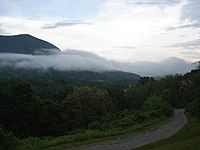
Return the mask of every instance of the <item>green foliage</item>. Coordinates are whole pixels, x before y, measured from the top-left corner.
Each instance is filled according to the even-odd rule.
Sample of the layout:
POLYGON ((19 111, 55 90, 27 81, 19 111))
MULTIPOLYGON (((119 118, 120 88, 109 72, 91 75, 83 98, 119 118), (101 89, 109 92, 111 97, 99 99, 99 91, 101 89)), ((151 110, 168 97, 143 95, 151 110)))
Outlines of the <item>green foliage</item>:
POLYGON ((153 96, 146 101, 143 106, 142 111, 129 110, 125 110, 116 116, 107 115, 101 119, 102 120, 92 122, 88 125, 88 129, 97 130, 101 130, 106 131, 106 130, 119 128, 124 129, 131 126, 149 121, 150 120, 158 118, 167 118, 173 115, 173 110, 169 103, 165 101, 160 97, 156 96, 153 96))
POLYGON ((17 148, 18 144, 19 144, 19 140, 13 135, 11 135, 13 134, 6 131, 0 126, 0 149, 3 150, 8 150, 17 148))
POLYGON ((95 120, 99 119, 105 115, 111 113, 115 110, 115 106, 112 101, 112 100, 107 91, 103 90, 93 87, 85 87, 75 88, 73 92, 64 99, 59 101, 53 101, 49 99, 43 100, 36 96, 30 84, 24 82, 20 82, 8 88, 1 88, 0 93, 1 102, 0 100, 1 107, 0 116, 0 122, 5 126, 7 130, 12 132, 18 137, 22 138, 30 136, 48 136, 50 135, 55 136, 65 134, 79 128, 86 128, 89 123, 95 120))
POLYGON ((186 111, 192 116, 200 118, 200 70, 196 70, 192 71, 192 72, 185 75, 185 80, 186 84, 185 82, 184 87, 183 89, 184 89, 183 95, 182 97, 188 100, 189 104, 186 108, 186 111))
POLYGON ((140 109, 142 106, 144 102, 145 102, 149 95, 148 93, 148 89, 143 87, 138 88, 136 87, 129 87, 129 88, 125 90, 124 97, 124 107, 127 109, 140 109))
POLYGON ((83 72, 81 79, 75 80, 81 75, 77 72, 58 72, 50 70, 49 72, 44 74, 33 72, 33 75, 29 72, 27 77, 23 77, 26 72, 19 72, 13 79, 11 71, 11 78, 3 76, 0 81, 0 123, 4 126, 6 130, 13 133, 17 137, 22 138, 31 137, 24 141, 36 143, 36 139, 40 144, 42 136, 48 136, 46 142, 55 143, 67 143, 95 138, 112 136, 125 133, 134 130, 142 127, 138 124, 144 124, 158 118, 165 118, 171 116, 173 111, 170 105, 176 108, 183 107, 189 104, 187 111, 192 115, 199 117, 200 77, 200 71, 196 70, 183 76, 180 75, 170 76, 155 82, 152 78, 146 77, 142 78, 138 85, 130 85, 127 89, 127 84, 131 83, 129 79, 131 75, 127 73, 127 78, 117 80, 121 73, 111 73, 105 72, 102 74, 87 72, 83 72), (102 79, 106 82, 97 82, 96 79, 102 79), (53 138, 57 135, 60 138, 53 138), (122 80, 126 84, 121 84, 122 80), (116 80, 117 84, 113 84, 116 80), (32 137, 39 137, 37 138, 30 138, 32 137), (64 139, 60 137, 65 137, 64 139))
POLYGON ((187 111, 191 116, 200 118, 200 97, 198 98, 197 98, 187 107, 187 111))
POLYGON ((137 86, 143 86, 147 84, 155 81, 153 77, 141 77, 139 81, 138 82, 137 86))
POLYGON ((156 118, 164 117, 168 117, 173 115, 173 110, 172 108, 167 101, 165 101, 159 96, 155 96, 155 95, 151 97, 147 99, 147 100, 143 105, 143 110, 145 114, 145 117, 153 119, 156 118))
POLYGON ((72 133, 67 135, 55 137, 33 138, 28 138, 21 141, 22 145, 21 145, 20 149, 41 149, 45 148, 58 149, 66 149, 70 147, 73 143, 77 146, 77 142, 79 142, 83 143, 85 141, 97 139, 95 140, 99 140, 98 139, 103 141, 109 138, 109 137, 112 139, 118 139, 121 134, 122 139, 123 138, 131 134, 136 134, 142 132, 151 128, 156 124, 163 122, 165 120, 159 119, 153 119, 155 120, 148 121, 144 123, 140 124, 133 125, 126 128, 113 128, 106 130, 94 130, 90 129, 84 130, 79 130, 75 131, 72 133))
POLYGON ((161 96, 164 100, 169 102, 171 106, 175 107, 176 108, 182 108, 184 107, 194 99, 198 97, 200 97, 200 71, 191 71, 193 72, 187 74, 183 76, 179 75, 172 76, 168 76, 160 80, 151 82, 143 85, 137 86, 132 86, 126 89, 125 88, 124 98, 124 102, 125 108, 131 109, 132 108, 139 109, 141 108, 143 103, 150 97, 154 95, 156 95, 161 96))
POLYGON ((125 109, 126 107, 124 101, 124 90, 128 87, 124 85, 113 85, 111 86, 107 86, 106 89, 111 97, 112 97, 112 99, 118 111, 121 111, 125 109))
POLYGON ((89 122, 100 119, 100 118, 109 113, 113 112, 115 107, 110 96, 108 95, 107 91, 98 89, 98 88, 93 87, 89 87, 83 86, 85 87, 75 88, 73 92, 67 96, 61 105, 62 105, 63 112, 66 116, 64 117, 67 118, 66 122, 72 120, 73 120, 69 126, 76 128, 81 127, 88 124, 89 122))
POLYGON ((114 129, 119 128, 124 129, 128 127, 132 126, 139 123, 138 122, 136 119, 136 113, 130 112, 132 111, 125 110, 123 111, 118 115, 117 116, 113 115, 115 116, 108 115, 104 116, 101 120, 92 122, 88 125, 88 129, 96 130, 100 130, 105 131, 110 129, 114 129))
POLYGON ((134 149, 137 150, 199 150, 200 148, 200 121, 194 118, 189 118, 189 121, 183 129, 176 134, 171 137, 167 139, 163 140, 147 145, 140 148, 134 149))
POLYGON ((31 135, 36 136, 40 135, 40 130, 43 118, 43 104, 41 100, 37 97, 33 95, 33 91, 31 88, 30 84, 23 83, 19 83, 11 87, 8 93, 2 93, 0 102, 1 104, 0 120, 3 125, 10 131, 14 132, 14 134, 20 137, 24 137, 28 135, 31 135))

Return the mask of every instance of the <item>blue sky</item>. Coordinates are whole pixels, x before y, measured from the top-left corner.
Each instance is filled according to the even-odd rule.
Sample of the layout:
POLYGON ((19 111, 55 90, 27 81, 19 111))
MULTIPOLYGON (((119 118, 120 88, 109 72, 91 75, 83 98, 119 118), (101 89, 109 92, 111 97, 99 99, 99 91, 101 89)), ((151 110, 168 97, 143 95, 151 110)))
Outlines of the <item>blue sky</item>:
POLYGON ((84 19, 88 17, 91 13, 95 13, 98 12, 101 6, 102 0, 101 2, 97 0, 47 0, 43 0, 45 1, 39 0, 11 0, 1 0, 0 11, 0 15, 6 16, 10 16, 23 17, 31 19, 39 19, 54 18, 58 18, 63 19, 61 18, 70 19, 84 19))
POLYGON ((30 34, 48 41, 54 44, 63 50, 71 49, 75 49, 93 52, 109 59, 124 61, 136 61, 151 60, 155 61, 165 59, 169 57, 178 57, 190 61, 194 61, 199 60, 200 56, 200 0, 43 0, 0 0, 0 34, 6 35, 19 34, 23 33, 30 34))

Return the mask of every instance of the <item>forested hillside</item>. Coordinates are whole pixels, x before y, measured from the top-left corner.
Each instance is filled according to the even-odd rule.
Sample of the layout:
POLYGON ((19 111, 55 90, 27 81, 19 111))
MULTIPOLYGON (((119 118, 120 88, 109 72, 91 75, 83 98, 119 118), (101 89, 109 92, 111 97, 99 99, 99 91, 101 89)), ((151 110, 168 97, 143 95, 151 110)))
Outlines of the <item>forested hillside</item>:
POLYGON ((148 77, 142 77, 137 84, 128 85, 120 84, 116 85, 106 82, 102 85, 97 82, 90 84, 71 84, 70 80, 58 80, 52 76, 45 76, 46 80, 42 81, 45 77, 34 79, 34 75, 26 78, 11 78, 7 77, 1 78, 0 94, 1 104, 0 120, 2 127, 1 135, 7 136, 6 130, 10 132, 19 138, 24 138, 32 136, 52 136, 65 135, 71 133, 76 133, 77 130, 87 130, 104 131, 116 129, 123 129, 138 124, 159 118, 168 117, 172 115, 172 108, 181 108, 186 107, 188 112, 192 115, 199 117, 200 81, 200 70, 195 70, 190 73, 183 75, 168 76, 158 81, 148 77), (45 85, 47 78, 49 83, 45 85))

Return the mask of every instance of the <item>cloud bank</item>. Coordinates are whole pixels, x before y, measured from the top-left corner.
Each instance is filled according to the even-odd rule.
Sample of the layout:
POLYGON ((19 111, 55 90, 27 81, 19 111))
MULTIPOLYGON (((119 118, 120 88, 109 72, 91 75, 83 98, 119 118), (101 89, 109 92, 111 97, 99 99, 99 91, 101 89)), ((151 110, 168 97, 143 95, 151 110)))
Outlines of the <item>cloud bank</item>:
POLYGON ((182 25, 175 27, 169 27, 168 26, 167 31, 171 31, 179 29, 193 28, 199 28, 200 27, 200 23, 191 23, 193 24, 182 25))
POLYGON ((200 1, 198 0, 188 0, 188 2, 181 10, 181 19, 186 20, 190 20, 192 22, 200 23, 200 8, 199 10, 200 6, 200 1))
POLYGON ((71 26, 80 25, 90 25, 93 23, 82 21, 84 20, 66 20, 62 21, 50 24, 43 25, 41 28, 46 29, 53 29, 61 27, 71 26))
POLYGON ((170 47, 177 48, 192 49, 200 49, 200 39, 196 39, 198 40, 186 41, 188 42, 179 43, 167 46, 170 47))
POLYGON ((3 30, 2 26, 4 25, 0 24, 0 34, 4 34, 7 33, 3 30))
POLYGON ((161 6, 166 5, 172 5, 182 2, 179 0, 133 0, 130 2, 140 5, 163 5, 161 6))
POLYGON ((115 69, 111 67, 104 59, 90 53, 82 53, 81 51, 79 55, 77 51, 73 52, 74 51, 70 51, 62 54, 48 55, 33 55, 17 54, 13 54, 9 53, 3 54, 0 55, 0 64, 3 66, 11 66, 19 68, 32 69, 42 69, 46 70, 50 68, 52 68, 63 71, 68 70, 76 70, 81 71, 85 70, 92 71, 102 71, 111 70, 115 69))
POLYGON ((181 59, 175 57, 171 57, 169 58, 159 62, 149 62, 147 61, 130 63, 122 64, 123 66, 121 69, 125 71, 131 72, 135 72, 140 75, 145 76, 162 76, 180 74, 184 74, 192 70, 197 68, 197 64, 193 64, 189 62, 187 62, 181 59))
POLYGON ((50 68, 63 71, 69 71, 73 70, 80 71, 92 71, 96 72, 116 70, 134 73, 144 76, 163 76, 171 74, 177 74, 175 73, 183 74, 192 70, 196 68, 196 64, 193 64, 177 58, 170 58, 163 61, 157 62, 127 62, 129 63, 115 61, 106 59, 97 55, 93 53, 81 51, 73 50, 67 50, 65 53, 52 55, 26 55, 22 54, 2 53, 0 55, 0 66, 7 66, 19 68, 32 69, 42 69, 47 70, 50 68))

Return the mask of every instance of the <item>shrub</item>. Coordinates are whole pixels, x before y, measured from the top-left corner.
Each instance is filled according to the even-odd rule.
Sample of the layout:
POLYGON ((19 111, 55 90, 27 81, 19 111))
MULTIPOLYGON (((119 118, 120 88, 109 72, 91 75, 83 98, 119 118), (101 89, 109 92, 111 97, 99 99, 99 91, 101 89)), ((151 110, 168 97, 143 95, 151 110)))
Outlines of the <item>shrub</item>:
POLYGON ((1 127, 0 128, 0 149, 3 150, 15 149, 17 146, 19 141, 13 134, 6 131, 1 127))
POLYGON ((121 112, 117 117, 114 115, 115 116, 109 115, 104 116, 101 120, 92 122, 88 125, 88 129, 96 130, 100 130, 105 131, 110 129, 119 128, 123 128, 123 129, 134 125, 138 123, 137 120, 136 113, 131 111, 125 110, 121 112))
POLYGON ((63 113, 68 114, 68 121, 73 120, 72 124, 67 125, 69 126, 74 127, 80 127, 89 123, 93 121, 101 119, 104 116, 112 112, 113 112, 115 107, 113 102, 107 91, 99 89, 94 87, 90 87, 84 86, 85 87, 75 88, 73 92, 67 96, 65 100, 62 102, 63 112, 63 113))
POLYGON ((190 104, 189 105, 187 108, 187 112, 192 116, 200 118, 200 98, 197 98, 190 104))
POLYGON ((172 108, 167 101, 165 101, 159 96, 155 96, 155 95, 147 99, 147 101, 143 104, 143 108, 144 114, 147 119, 152 119, 160 117, 167 117, 172 116, 173 112, 173 109, 172 108))

